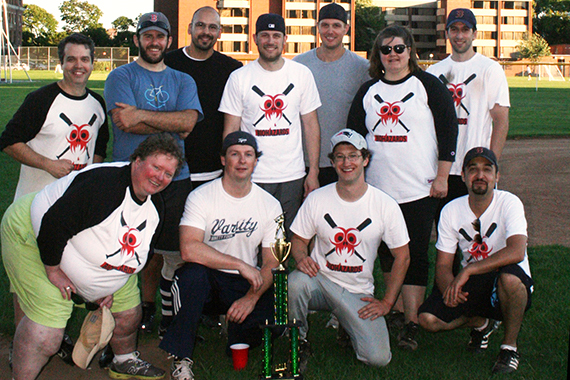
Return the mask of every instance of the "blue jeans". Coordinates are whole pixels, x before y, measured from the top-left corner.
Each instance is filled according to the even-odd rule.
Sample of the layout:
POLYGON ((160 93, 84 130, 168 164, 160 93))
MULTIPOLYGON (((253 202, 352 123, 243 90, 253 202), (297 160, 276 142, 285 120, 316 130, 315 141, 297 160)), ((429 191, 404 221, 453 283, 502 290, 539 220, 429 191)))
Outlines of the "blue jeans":
POLYGON ((350 337, 358 359, 367 364, 375 366, 385 366, 390 362, 391 358, 389 335, 384 317, 380 317, 374 320, 360 318, 357 311, 368 304, 360 299, 364 297, 369 297, 369 294, 359 294, 351 293, 320 274, 312 278, 302 272, 295 270, 289 276, 289 321, 297 320, 304 325, 300 328, 300 338, 305 339, 308 331, 307 316, 309 310, 318 310, 331 311, 337 318, 350 337))

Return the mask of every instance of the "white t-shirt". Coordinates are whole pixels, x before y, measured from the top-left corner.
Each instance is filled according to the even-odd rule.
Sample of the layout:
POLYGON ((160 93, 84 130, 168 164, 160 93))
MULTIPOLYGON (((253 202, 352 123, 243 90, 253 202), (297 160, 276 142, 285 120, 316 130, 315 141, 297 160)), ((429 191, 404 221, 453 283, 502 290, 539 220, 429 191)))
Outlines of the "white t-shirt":
POLYGON ((490 111, 496 104, 505 107, 510 107, 508 84, 504 72, 498 63, 480 54, 476 53, 471 59, 465 62, 452 61, 451 56, 430 67, 426 70, 440 79, 447 87, 452 95, 458 119, 457 159, 453 164, 450 174, 460 175, 464 156, 472 147, 483 146, 489 148, 492 134, 492 119, 490 111))
POLYGON ((292 232, 305 239, 309 239, 316 235, 315 245, 311 253, 311 258, 319 264, 321 274, 352 293, 361 293, 373 295, 374 291, 373 269, 379 245, 383 240, 389 248, 401 247, 409 242, 405 221, 397 202, 385 193, 370 185, 364 195, 356 202, 346 202, 338 195, 335 182, 310 193, 302 205, 291 227, 292 232))
MULTIPOLYGON (((248 195, 242 198, 234 198, 223 189, 221 177, 203 185, 191 192, 187 198, 184 211, 180 225, 191 226, 204 231, 204 243, 220 252, 240 259, 252 266, 258 266, 257 258, 258 246, 269 247, 274 240, 277 227, 275 220, 282 212, 280 204, 275 198, 254 183, 248 195)), ((224 272, 238 274, 238 271, 224 270, 224 272)))
MULTIPOLYGON (((482 244, 478 244, 474 238, 477 233, 472 223, 477 219, 468 203, 468 196, 463 196, 452 201, 445 206, 442 211, 438 228, 438 240, 435 247, 441 251, 454 254, 458 245, 463 254, 462 265, 465 266, 471 262, 483 260, 505 247, 508 238, 515 235, 522 235, 527 236, 527 223, 525 217, 523 204, 517 196, 505 191, 495 190, 492 202, 480 217, 482 244)), ((527 253, 525 248, 525 258, 518 264, 530 278, 531 276, 527 253)))
POLYGON ((305 174, 305 166, 303 156, 303 140, 300 116, 316 110, 321 104, 317 88, 311 72, 306 66, 286 59, 283 66, 279 71, 267 71, 256 60, 235 71, 231 74, 224 90, 219 111, 235 116, 241 117, 241 129, 254 135, 263 154, 259 161, 252 178, 254 182, 265 183, 282 183, 302 178, 305 174))

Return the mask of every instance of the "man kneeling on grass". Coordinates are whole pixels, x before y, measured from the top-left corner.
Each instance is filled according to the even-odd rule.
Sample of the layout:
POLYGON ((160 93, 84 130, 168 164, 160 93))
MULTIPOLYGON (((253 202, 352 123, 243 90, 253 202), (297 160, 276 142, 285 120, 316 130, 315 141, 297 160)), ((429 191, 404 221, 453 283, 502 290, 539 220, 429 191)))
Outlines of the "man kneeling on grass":
POLYGON ((389 336, 384 317, 391 309, 400 292, 409 263, 408 235, 404 218, 396 201, 383 192, 365 183, 364 171, 371 158, 365 139, 352 129, 343 129, 331 137, 332 152, 329 156, 339 178, 337 182, 314 191, 305 200, 291 227, 293 233, 291 253, 297 264, 297 268, 289 277, 289 319, 299 321, 304 325, 300 329, 300 370, 304 371, 311 350, 306 339, 308 330, 307 315, 309 310, 324 310, 332 312, 349 335, 358 359, 370 365, 385 366, 391 361, 389 336), (391 279, 386 285, 386 293, 382 299, 374 298, 374 286, 373 269, 379 245, 383 242, 387 245, 395 259, 391 279), (315 240, 314 248, 309 256, 308 245, 313 236, 315 240))
POLYGON ((468 195, 454 200, 446 205, 442 211, 438 229, 436 272, 434 290, 419 310, 419 319, 421 327, 432 332, 455 329, 464 326, 472 327, 468 351, 481 352, 487 348, 489 337, 502 321, 505 331, 499 355, 492 369, 492 373, 507 373, 515 371, 518 367, 520 355, 517 350, 517 339, 525 311, 530 307, 533 287, 526 250, 527 238, 527 226, 522 202, 514 194, 494 189, 499 177, 496 155, 487 148, 475 147, 466 154, 463 164, 462 177, 468 188, 468 195), (455 276, 453 272, 454 255, 457 248, 463 253, 462 270, 455 276))

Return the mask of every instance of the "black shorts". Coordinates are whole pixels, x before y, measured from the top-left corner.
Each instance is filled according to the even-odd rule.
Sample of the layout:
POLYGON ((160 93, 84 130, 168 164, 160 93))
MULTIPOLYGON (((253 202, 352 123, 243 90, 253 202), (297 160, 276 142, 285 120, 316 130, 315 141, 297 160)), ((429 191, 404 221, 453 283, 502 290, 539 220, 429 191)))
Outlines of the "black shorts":
POLYGON ((179 251, 179 225, 183 213, 186 200, 192 188, 192 183, 190 178, 171 182, 169 186, 161 192, 165 206, 165 214, 162 229, 155 246, 156 249, 167 251, 179 251))
POLYGON ((431 294, 425 302, 420 307, 418 313, 428 313, 435 316, 444 322, 448 323, 463 316, 471 317, 478 316, 499 320, 503 320, 503 316, 501 310, 497 292, 497 282, 498 276, 502 273, 508 273, 517 276, 525 286, 527 290, 527 303, 525 311, 529 309, 531 305, 531 296, 534 283, 532 279, 516 264, 512 264, 501 268, 497 271, 484 274, 471 276, 467 282, 463 287, 463 291, 469 293, 468 300, 464 303, 452 308, 445 305, 443 301, 443 297, 437 285, 435 285, 431 294))

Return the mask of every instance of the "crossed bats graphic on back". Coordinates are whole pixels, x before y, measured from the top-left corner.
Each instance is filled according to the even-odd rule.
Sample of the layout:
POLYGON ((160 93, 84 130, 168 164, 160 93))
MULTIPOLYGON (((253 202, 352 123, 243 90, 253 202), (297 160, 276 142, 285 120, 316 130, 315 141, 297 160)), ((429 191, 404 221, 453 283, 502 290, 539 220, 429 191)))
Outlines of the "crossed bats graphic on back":
POLYGON ((274 114, 280 117, 282 116, 291 126, 291 122, 283 112, 286 106, 281 96, 287 96, 294 87, 294 83, 290 83, 287 87, 283 92, 283 94, 277 94, 273 96, 265 94, 261 89, 255 85, 252 88, 253 91, 261 97, 267 97, 261 109, 264 113, 253 125, 254 127, 265 118, 269 118, 269 114, 270 115, 274 114))
POLYGON ((335 242, 330 241, 336 246, 324 255, 327 257, 335 251, 339 245, 344 246, 354 253, 362 262, 366 261, 354 248, 360 243, 356 241, 356 237, 350 236, 350 230, 356 230, 361 231, 365 228, 372 223, 370 218, 365 219, 361 224, 355 228, 343 229, 342 227, 338 227, 337 225, 328 213, 324 215, 324 218, 327 222, 333 229, 337 227, 342 230, 343 235, 337 237, 335 234, 335 242))

